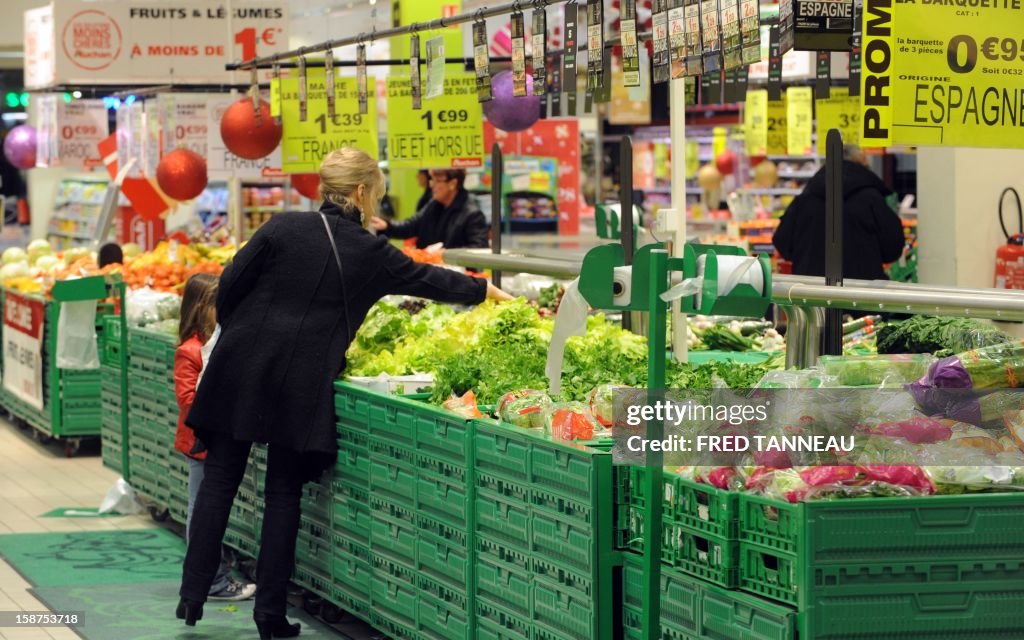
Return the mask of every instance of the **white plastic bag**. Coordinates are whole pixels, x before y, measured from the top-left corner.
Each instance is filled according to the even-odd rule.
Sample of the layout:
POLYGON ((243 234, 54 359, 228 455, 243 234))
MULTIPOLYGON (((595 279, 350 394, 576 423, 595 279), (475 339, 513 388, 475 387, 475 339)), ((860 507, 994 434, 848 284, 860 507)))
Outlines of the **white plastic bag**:
POLYGON ((98 511, 100 513, 119 513, 125 515, 132 515, 140 513, 144 510, 137 498, 134 490, 123 477, 118 479, 114 485, 107 493, 102 501, 98 511))
POLYGON ((99 362, 95 324, 96 320, 96 300, 87 301, 67 302, 62 303, 59 315, 57 337, 57 368, 74 369, 99 369, 99 362))

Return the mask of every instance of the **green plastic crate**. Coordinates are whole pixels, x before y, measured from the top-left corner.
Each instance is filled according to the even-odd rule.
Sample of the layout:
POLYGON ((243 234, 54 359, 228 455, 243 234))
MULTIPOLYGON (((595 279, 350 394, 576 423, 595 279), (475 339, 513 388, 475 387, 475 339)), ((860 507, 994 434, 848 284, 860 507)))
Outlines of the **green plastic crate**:
POLYGON ((499 542, 495 542, 482 537, 477 537, 476 541, 478 558, 486 559, 500 566, 505 566, 521 572, 529 572, 533 570, 533 562, 532 557, 528 552, 503 545, 499 542))
POLYGON ((560 585, 541 579, 533 579, 533 607, 534 637, 541 635, 548 638, 597 638, 596 628, 597 620, 589 599, 564 589, 560 585))
POLYGON ((1024 521, 1024 497, 1010 493, 912 498, 883 498, 859 501, 789 503, 744 495, 741 499, 740 581, 742 589, 798 607, 802 637, 836 639, 842 638, 891 639, 934 637, 1024 637, 1024 616, 1020 616, 1020 604, 1024 599, 1024 542, 1017 532, 1024 521), (857 608, 871 610, 870 616, 851 612, 857 608))
POLYGON ((470 444, 469 439, 469 425, 467 419, 446 410, 423 403, 421 404, 414 420, 418 453, 455 464, 464 466, 467 462, 470 444))
POLYGON ((343 608, 358 616, 364 616, 370 611, 370 590, 374 577, 369 548, 351 543, 340 549, 336 548, 332 558, 332 582, 328 598, 343 608))
POLYGON ((431 598, 444 604, 456 610, 469 613, 470 597, 465 585, 458 588, 453 588, 445 582, 437 581, 418 572, 415 577, 415 584, 421 596, 431 598))
POLYGON ((411 571, 404 571, 402 567, 395 565, 388 567, 391 573, 398 575, 390 575, 387 569, 378 568, 378 559, 375 555, 374 570, 374 579, 371 585, 371 605, 376 614, 385 613, 395 622, 410 629, 415 629, 417 625, 417 608, 419 596, 413 580, 414 576, 411 571))
POLYGON ((470 563, 468 550, 463 546, 452 544, 448 541, 428 534, 420 533, 417 540, 416 569, 423 575, 456 589, 460 588, 465 589, 470 583, 470 563))
POLYGON ((305 531, 299 531, 296 546, 296 560, 297 564, 316 570, 325 575, 330 575, 333 556, 332 540, 315 537, 305 531))
POLYGON ((320 571, 297 563, 293 571, 292 581, 301 586, 317 594, 325 594, 329 593, 332 582, 331 578, 320 571))
POLYGON ((465 529, 468 521, 469 504, 467 487, 463 484, 454 483, 445 478, 421 471, 417 475, 415 491, 416 495, 416 505, 420 514, 440 521, 450 523, 453 527, 465 529))
POLYGON ((367 390, 338 380, 335 384, 335 410, 337 419, 340 426, 365 433, 369 428, 370 420, 369 416, 371 399, 371 393, 367 390))
POLYGON ((371 516, 371 528, 370 545, 371 549, 376 556, 384 556, 394 562, 410 566, 415 566, 417 532, 414 525, 404 521, 391 518, 375 512, 371 516))
POLYGON ((516 432, 501 426, 496 421, 475 420, 474 449, 477 470, 481 473, 499 477, 522 484, 528 484, 529 441, 524 432, 516 432))
POLYGON ((351 430, 338 429, 338 442, 337 464, 335 468, 336 474, 342 477, 365 479, 369 477, 370 467, 369 442, 366 434, 351 430))
POLYGON ((447 603, 428 596, 421 595, 418 604, 418 630, 420 637, 426 640, 473 640, 470 630, 471 622, 466 611, 451 606, 447 603))
POLYGON ((521 616, 492 605, 477 600, 476 611, 477 639, 482 640, 531 640, 531 625, 521 616))
POLYGON ((529 553, 531 541, 531 527, 529 510, 524 503, 506 499, 501 496, 482 489, 478 489, 475 506, 477 525, 477 534, 482 538, 529 553))
POLYGON ((369 478, 371 495, 380 497, 404 506, 410 509, 415 509, 416 495, 416 473, 414 467, 408 465, 403 461, 372 455, 370 463, 370 471, 369 478))
MULTIPOLYGON (((696 638, 700 614, 701 582, 677 570, 661 567, 659 601, 661 608, 661 625, 670 625, 696 638)), ((642 556, 634 554, 625 554, 622 570, 623 596, 623 605, 638 612, 642 610, 643 602, 642 598, 645 573, 642 556)), ((632 625, 624 624, 627 629, 632 625)))
POLYGON ((534 511, 531 524, 531 552, 534 556, 563 562, 577 571, 589 572, 593 567, 594 543, 590 530, 575 522, 559 519, 550 514, 534 511))
POLYGON ((397 446, 409 448, 414 450, 416 446, 416 417, 421 408, 421 404, 398 396, 389 396, 381 394, 374 394, 374 399, 369 408, 370 425, 374 434, 397 446))
POLYGON ((594 594, 592 574, 578 571, 556 560, 545 558, 533 557, 530 562, 529 567, 535 577, 542 578, 551 583, 557 583, 561 588, 588 599, 594 594))
POLYGON ((353 490, 352 494, 348 495, 336 494, 334 500, 333 512, 331 524, 334 530, 349 537, 354 541, 365 545, 369 544, 372 519, 369 504, 369 497, 365 491, 353 490))
POLYGON ((395 619, 390 612, 380 612, 371 610, 370 617, 370 623, 377 629, 383 632, 389 638, 396 640, 419 640, 419 636, 416 630, 395 619))
POLYGON ((532 595, 533 589, 531 577, 526 571, 521 572, 507 566, 493 562, 489 558, 479 557, 476 564, 477 580, 477 601, 507 611, 523 620, 531 620, 532 612, 532 595))

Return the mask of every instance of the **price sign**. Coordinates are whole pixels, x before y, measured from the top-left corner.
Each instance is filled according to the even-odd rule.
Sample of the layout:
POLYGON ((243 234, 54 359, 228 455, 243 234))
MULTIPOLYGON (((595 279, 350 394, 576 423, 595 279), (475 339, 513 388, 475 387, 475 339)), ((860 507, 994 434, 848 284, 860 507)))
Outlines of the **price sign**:
POLYGON ((282 170, 287 173, 316 173, 324 157, 335 150, 344 147, 353 147, 363 150, 375 158, 378 154, 378 144, 376 115, 373 92, 368 95, 369 113, 365 115, 359 112, 358 84, 356 78, 336 78, 336 112, 332 118, 328 113, 324 77, 311 75, 308 81, 308 116, 305 121, 299 120, 298 81, 294 79, 282 79, 282 170))
POLYGON ((1024 148, 1024 99, 1020 90, 1024 82, 1024 14, 1019 0, 1004 0, 980 3, 885 4, 879 0, 864 0, 862 71, 862 142, 864 146, 917 145, 966 146, 1024 148), (892 28, 898 21, 899 31, 892 28))
POLYGON ((757 0, 740 0, 741 21, 742 61, 744 65, 754 64, 761 61, 760 18, 759 4, 757 0))
POLYGON ((413 111, 409 105, 410 82, 408 77, 388 77, 387 82, 387 138, 389 163, 391 167, 431 168, 463 168, 482 167, 484 152, 482 125, 482 109, 477 97, 475 75, 461 74, 448 74, 445 79, 443 96, 431 101, 424 110, 413 111))
POLYGON ((803 156, 810 155, 813 150, 812 142, 813 136, 813 89, 809 87, 792 87, 787 90, 787 151, 788 155, 803 156))
POLYGON ((754 157, 767 155, 768 139, 768 95, 766 90, 749 90, 746 94, 746 98, 744 114, 744 126, 746 151, 748 155, 754 157))
POLYGON ((654 0, 652 25, 653 29, 652 59, 653 69, 653 79, 655 83, 667 82, 670 77, 670 61, 668 25, 669 17, 668 8, 669 0, 654 0))
POLYGON ((818 129, 817 144, 818 154, 823 156, 825 152, 827 132, 832 129, 838 129, 841 133, 844 144, 860 145, 860 99, 856 96, 848 96, 848 89, 832 88, 830 98, 823 100, 817 100, 815 104, 817 125, 818 129))
POLYGON ((685 0, 685 21, 686 71, 687 77, 694 77, 701 74, 703 45, 701 26, 701 9, 700 0, 685 0))
POLYGON ((787 119, 787 108, 785 100, 769 100, 767 108, 767 134, 766 139, 767 155, 788 155, 787 119))
POLYGON ((42 350, 42 333, 45 310, 43 300, 22 296, 7 290, 4 297, 3 366, 3 384, 6 390, 22 401, 39 410, 43 409, 42 350))
POLYGON ((163 131, 162 144, 162 154, 166 154, 180 147, 184 147, 206 158, 208 154, 208 104, 207 96, 195 94, 165 94, 158 97, 161 104, 161 126, 163 131))
POLYGON ((684 77, 687 71, 686 60, 687 56, 685 8, 682 0, 672 0, 673 4, 669 10, 668 17, 669 46, 672 69, 672 79, 684 77))
POLYGON ((103 164, 96 145, 109 135, 108 111, 102 100, 77 100, 66 104, 59 95, 40 94, 33 98, 36 105, 38 138, 37 147, 37 167, 62 167, 73 170, 91 170, 103 164))

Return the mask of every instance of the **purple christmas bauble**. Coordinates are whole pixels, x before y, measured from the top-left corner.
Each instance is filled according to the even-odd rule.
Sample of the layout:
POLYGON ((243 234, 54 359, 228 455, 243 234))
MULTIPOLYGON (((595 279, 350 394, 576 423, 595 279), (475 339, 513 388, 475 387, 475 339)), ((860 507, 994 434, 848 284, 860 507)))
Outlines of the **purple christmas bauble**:
POLYGON ((35 128, 29 125, 19 125, 11 130, 4 139, 3 150, 6 159, 14 166, 19 169, 28 169, 36 166, 37 142, 37 132, 35 128))
POLYGON ((527 129, 539 119, 541 99, 533 94, 533 75, 527 75, 527 97, 513 97, 513 76, 511 71, 503 71, 492 77, 492 88, 493 100, 483 103, 483 112, 487 119, 498 129, 508 132, 515 132, 527 129))

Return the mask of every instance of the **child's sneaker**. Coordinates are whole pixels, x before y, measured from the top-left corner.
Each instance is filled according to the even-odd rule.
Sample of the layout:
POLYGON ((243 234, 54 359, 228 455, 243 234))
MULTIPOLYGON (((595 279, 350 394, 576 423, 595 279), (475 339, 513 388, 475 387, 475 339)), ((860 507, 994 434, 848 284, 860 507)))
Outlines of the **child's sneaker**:
POLYGON ((252 583, 245 583, 233 580, 218 592, 209 594, 208 598, 211 600, 236 601, 248 600, 254 596, 256 591, 256 585, 252 583))

